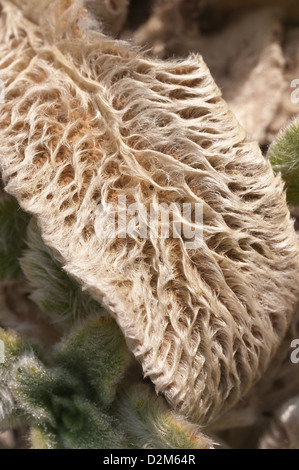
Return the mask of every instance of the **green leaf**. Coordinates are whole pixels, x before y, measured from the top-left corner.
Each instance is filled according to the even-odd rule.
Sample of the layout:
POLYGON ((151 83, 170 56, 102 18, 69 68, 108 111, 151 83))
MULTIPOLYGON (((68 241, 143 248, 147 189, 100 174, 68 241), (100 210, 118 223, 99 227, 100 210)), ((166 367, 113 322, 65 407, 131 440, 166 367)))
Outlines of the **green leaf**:
POLYGON ((24 418, 24 412, 17 400, 12 387, 12 383, 14 376, 14 366, 22 357, 31 357, 32 351, 29 345, 25 342, 11 330, 6 331, 0 328, 0 391, 0 429, 3 430, 8 429, 19 422, 24 418))
POLYGON ((50 426, 44 423, 42 424, 36 424, 31 427, 30 432, 30 440, 32 449, 54 449, 58 447, 57 438, 55 434, 52 430, 50 426))
POLYGON ((20 262, 25 275, 30 282, 33 288, 32 298, 39 306, 44 311, 57 319, 70 321, 71 323, 77 319, 86 317, 90 315, 103 314, 104 310, 89 294, 83 292, 79 284, 68 276, 59 263, 52 255, 50 249, 45 244, 42 239, 35 220, 33 218, 28 226, 27 237, 28 248, 24 252, 20 262))
POLYGON ((25 241, 24 236, 26 232, 26 228, 29 221, 29 216, 21 210, 17 202, 12 199, 0 199, 0 281, 7 281, 16 280, 23 277, 23 274, 20 266, 19 259, 25 246, 25 241))
POLYGON ((164 399, 156 396, 148 385, 142 384, 137 384, 124 391, 120 395, 117 407, 117 414, 126 435, 131 448, 173 449, 195 449, 212 448, 213 444, 207 437, 200 433, 199 427, 190 423, 183 417, 170 410, 164 399))
POLYGON ((75 394, 83 392, 83 385, 66 370, 59 368, 47 368, 39 361, 33 357, 29 358, 25 357, 20 360, 16 365, 15 375, 12 387, 22 407, 32 417, 31 422, 45 422, 54 428, 58 427, 61 420, 61 410, 67 408, 66 401, 71 405, 72 398, 75 394))
POLYGON ((32 425, 31 439, 33 448, 95 448, 120 448, 124 438, 117 426, 117 420, 104 413, 96 403, 92 403, 85 395, 85 385, 66 368, 58 367, 47 368, 34 357, 25 357, 16 363, 14 378, 11 387, 21 406, 26 412, 32 425))
POLYGON ((282 132, 278 136, 269 149, 268 156, 273 167, 275 174, 280 172, 286 184, 287 194, 287 199, 290 204, 295 206, 299 205, 299 119, 291 124, 282 132))
POLYGON ((56 362, 61 365, 72 371, 80 378, 82 382, 90 385, 103 405, 107 405, 111 404, 115 397, 117 386, 120 382, 125 372, 131 356, 126 345, 124 337, 116 323, 112 318, 106 317, 94 317, 86 320, 84 324, 77 328, 61 343, 56 348, 54 355, 56 362))
POLYGON ((110 449, 123 448, 123 435, 109 416, 105 414, 92 403, 80 396, 73 396, 71 401, 67 403, 61 403, 62 407, 61 412, 62 412, 61 423, 54 428, 46 423, 36 424, 32 427, 30 436, 33 449, 110 449))
POLYGON ((89 401, 77 395, 73 400, 74 412, 64 418, 65 424, 60 433, 60 440, 62 448, 81 449, 113 449, 124 448, 124 439, 114 420, 89 401), (76 417, 76 424, 80 420, 81 428, 75 428, 72 423, 75 415, 76 417))

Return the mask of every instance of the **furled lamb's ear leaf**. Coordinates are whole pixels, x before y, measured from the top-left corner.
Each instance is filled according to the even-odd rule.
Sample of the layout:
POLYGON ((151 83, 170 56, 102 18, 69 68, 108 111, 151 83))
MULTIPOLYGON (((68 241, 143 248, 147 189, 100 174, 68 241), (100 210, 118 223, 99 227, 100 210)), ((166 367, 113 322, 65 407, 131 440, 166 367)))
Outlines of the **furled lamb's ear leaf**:
POLYGON ((24 276, 23 275, 19 262, 19 258, 25 245, 25 239, 26 227, 29 221, 29 216, 21 210, 17 202, 11 198, 7 199, 0 199, 0 281, 7 281, 16 280, 24 276))
POLYGON ((95 317, 88 319, 67 336, 65 340, 57 346, 54 355, 56 362, 81 377, 81 381, 85 382, 91 385, 94 391, 100 399, 102 404, 107 405, 111 404, 115 396, 117 387, 123 376, 130 359, 130 354, 125 343, 124 337, 116 323, 112 318, 104 317, 95 317))
POLYGON ((299 205, 299 119, 289 125, 286 129, 281 132, 272 144, 268 152, 268 156, 275 172, 280 172, 286 184, 288 202, 292 205, 297 206, 299 205))
POLYGON ((21 421, 25 413, 23 408, 18 401, 13 389, 14 369, 16 363, 22 358, 32 357, 33 353, 29 345, 12 331, 6 331, 0 328, 0 430, 8 429, 15 424, 21 421))
POLYGON ((32 285, 33 291, 31 297, 39 306, 44 311, 54 317, 72 322, 79 317, 85 317, 91 314, 103 314, 104 310, 91 296, 84 292, 79 284, 68 276, 61 266, 59 262, 52 257, 51 250, 44 244, 34 217, 29 224, 27 232, 27 243, 28 247, 24 251, 20 261, 24 273, 32 285))
POLYGON ((183 417, 170 410, 163 398, 155 396, 149 386, 141 384, 135 385, 121 393, 117 405, 117 415, 121 422, 126 434, 129 438, 130 446, 134 448, 179 449, 202 449, 213 448, 213 442, 201 433, 199 426, 190 423, 183 417))

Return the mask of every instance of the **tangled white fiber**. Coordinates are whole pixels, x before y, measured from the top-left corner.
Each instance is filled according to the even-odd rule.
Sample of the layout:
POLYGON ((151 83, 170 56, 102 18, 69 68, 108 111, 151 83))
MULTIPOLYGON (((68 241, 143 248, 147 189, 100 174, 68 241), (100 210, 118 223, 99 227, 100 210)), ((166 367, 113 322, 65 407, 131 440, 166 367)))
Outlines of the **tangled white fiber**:
POLYGON ((199 424, 208 423, 239 400, 264 372, 286 331, 298 293, 299 283, 299 265, 297 240, 285 199, 281 176, 274 177, 270 164, 263 157, 257 144, 247 141, 245 133, 227 107, 201 56, 191 56, 183 61, 153 61, 127 43, 110 39, 100 32, 84 29, 84 3, 77 0, 1 0, 0 49, 0 79, 5 83, 5 97, 0 109, 0 166, 7 192, 16 197, 23 209, 36 216, 45 242, 71 275, 114 316, 124 333, 129 347, 142 365, 144 372, 177 410, 199 424), (129 203, 141 203, 147 207, 154 203, 203 203, 203 242, 200 248, 187 250, 183 238, 153 237, 97 238, 94 227, 98 203, 116 205, 118 195, 125 195, 129 203))

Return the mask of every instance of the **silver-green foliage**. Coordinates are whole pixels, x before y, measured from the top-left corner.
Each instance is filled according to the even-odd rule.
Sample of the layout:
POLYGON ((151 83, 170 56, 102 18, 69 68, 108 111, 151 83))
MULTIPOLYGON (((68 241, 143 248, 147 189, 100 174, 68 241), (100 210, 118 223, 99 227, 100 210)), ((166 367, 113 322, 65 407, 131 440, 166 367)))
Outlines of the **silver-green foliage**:
POLYGON ((299 205, 299 120, 297 119, 284 130, 280 133, 269 149, 268 156, 275 172, 280 172, 286 184, 288 202, 292 205, 296 206, 299 205))
POLYGON ((1 357, 0 368, 0 430, 5 430, 17 424, 21 419, 24 413, 16 398, 13 388, 13 381, 17 363, 21 360, 32 357, 33 351, 31 347, 11 330, 6 331, 0 327, 0 340, 3 347, 3 357, 1 357))
POLYGON ((39 306, 42 310, 57 319, 64 320, 72 322, 78 318, 86 317, 91 314, 95 314, 104 315, 104 309, 92 297, 82 290, 75 280, 69 277, 60 264, 52 255, 51 250, 44 244, 35 220, 33 218, 28 226, 27 235, 27 247, 23 252, 20 262, 23 270, 33 289, 32 298, 39 306))
MULTIPOLYGON (((47 365, 33 353, 32 349, 23 351, 20 345, 18 350, 14 345, 16 339, 11 335, 6 341, 6 347, 8 355, 4 363, 0 365, 0 375, 3 379, 1 389, 5 390, 3 386, 4 379, 10 378, 6 382, 9 389, 9 395, 0 398, 6 400, 7 415, 17 410, 32 427, 32 438, 34 447, 38 435, 39 444, 46 448, 118 448, 124 446, 123 434, 117 420, 107 409, 107 393, 112 398, 114 392, 107 392, 109 386, 116 389, 124 374, 129 356, 121 343, 120 332, 113 319, 90 318, 80 327, 71 332, 69 338, 57 344, 55 354, 56 360, 52 366, 47 365), (101 327, 106 331, 110 327, 110 342, 102 345, 101 327), (67 358, 71 353, 72 347, 76 348, 78 343, 78 361, 69 362, 67 358), (117 340, 120 348, 118 355, 114 355, 117 340), (108 370, 111 383, 107 385, 106 369, 108 370), (93 328, 96 324, 98 335, 96 339, 93 328), (89 380, 94 375, 94 380, 89 380), (110 364, 114 364, 113 370, 110 364), (87 346, 91 349, 86 350, 87 346)), ((6 333, 1 329, 3 338, 6 333)), ((6 419, 7 425, 10 421, 6 419)))
POLYGON ((28 215, 21 210, 17 202, 12 199, 6 198, 4 199, 0 199, 0 281, 9 281, 18 279, 23 276, 19 261, 19 257, 20 257, 25 244, 25 237, 26 229, 29 219, 28 215))
POLYGON ((111 449, 122 448, 150 448, 154 449, 197 448, 206 448, 212 445, 210 441, 198 432, 198 427, 190 423, 170 409, 163 398, 155 396, 150 384, 134 383, 129 384, 123 380, 126 371, 131 362, 131 357, 126 348, 123 337, 114 320, 110 318, 92 317, 75 327, 66 338, 56 345, 51 367, 38 357, 33 349, 14 334, 0 329, 0 337, 4 339, 7 355, 4 364, 0 364, 0 400, 2 413, 0 417, 1 429, 8 428, 18 420, 23 420, 30 425, 30 435, 33 448, 111 449))

